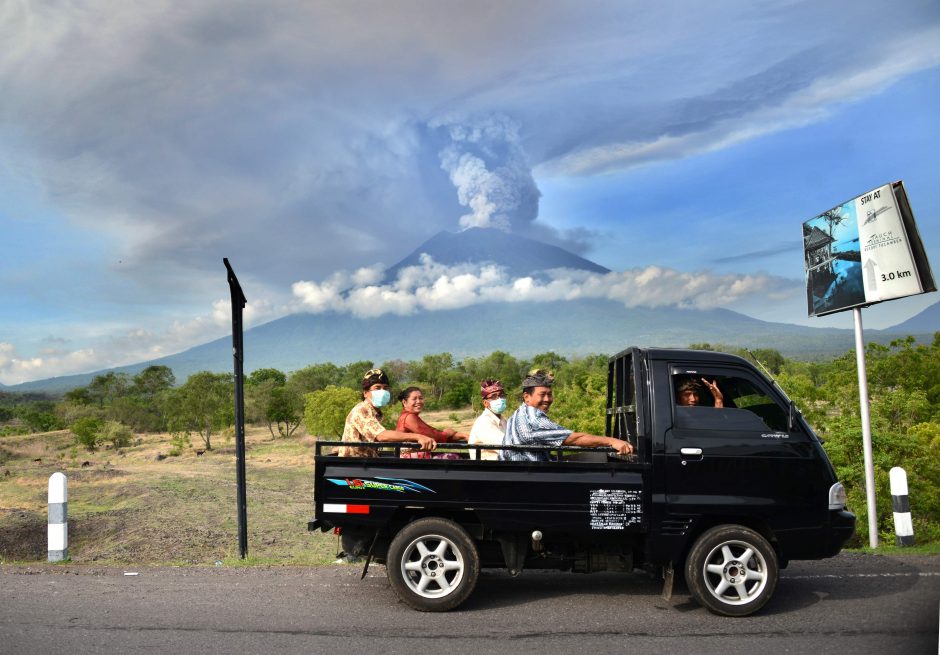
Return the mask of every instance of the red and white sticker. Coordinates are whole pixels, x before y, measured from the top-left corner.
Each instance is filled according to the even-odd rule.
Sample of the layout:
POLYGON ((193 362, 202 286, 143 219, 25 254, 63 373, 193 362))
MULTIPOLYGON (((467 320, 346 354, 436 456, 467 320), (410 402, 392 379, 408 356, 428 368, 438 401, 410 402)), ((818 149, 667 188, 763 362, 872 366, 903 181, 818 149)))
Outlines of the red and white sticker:
POLYGON ((323 509, 324 513, 364 514, 369 514, 369 505, 355 504, 324 504, 323 509))

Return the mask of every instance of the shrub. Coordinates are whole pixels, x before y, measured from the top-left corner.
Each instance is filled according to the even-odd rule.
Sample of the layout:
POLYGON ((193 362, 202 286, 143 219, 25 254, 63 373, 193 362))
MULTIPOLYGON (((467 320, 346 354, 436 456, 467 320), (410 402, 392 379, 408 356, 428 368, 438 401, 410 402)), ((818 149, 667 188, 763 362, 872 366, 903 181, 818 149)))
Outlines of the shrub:
POLYGON ((309 434, 323 437, 336 439, 342 436, 346 417, 352 407, 363 399, 361 394, 349 388, 340 388, 329 384, 325 389, 304 395, 304 423, 309 434))
POLYGON ((77 443, 92 452, 96 450, 98 443, 101 438, 101 434, 103 427, 102 421, 96 417, 86 416, 75 421, 70 428, 71 432, 75 435, 77 443))
POLYGON ((170 442, 170 449, 167 455, 176 457, 181 455, 185 450, 191 447, 190 434, 189 432, 177 432, 172 435, 170 442))
POLYGON ((107 421, 104 426, 101 433, 101 440, 110 443, 114 449, 118 449, 126 447, 131 444, 133 433, 129 427, 117 421, 107 421))

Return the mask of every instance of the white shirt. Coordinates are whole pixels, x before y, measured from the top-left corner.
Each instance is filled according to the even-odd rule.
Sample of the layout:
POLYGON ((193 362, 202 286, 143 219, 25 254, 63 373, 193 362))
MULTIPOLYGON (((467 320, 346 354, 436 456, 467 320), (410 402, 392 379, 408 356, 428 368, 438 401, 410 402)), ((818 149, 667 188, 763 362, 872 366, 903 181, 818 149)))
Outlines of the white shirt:
MULTIPOLYGON (((469 434, 468 444, 486 444, 501 445, 503 440, 508 420, 497 415, 488 408, 484 408, 484 410, 474 423, 469 434)), ((486 449, 481 451, 481 459, 486 460, 499 460, 498 451, 486 449)))

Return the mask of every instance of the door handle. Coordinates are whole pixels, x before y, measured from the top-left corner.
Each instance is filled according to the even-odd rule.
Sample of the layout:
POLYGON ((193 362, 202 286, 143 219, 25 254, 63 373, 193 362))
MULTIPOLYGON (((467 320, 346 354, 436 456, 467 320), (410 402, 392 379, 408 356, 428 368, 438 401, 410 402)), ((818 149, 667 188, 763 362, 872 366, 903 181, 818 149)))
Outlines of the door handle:
POLYGON ((680 454, 686 456, 701 456, 703 452, 701 448, 680 448, 680 454))

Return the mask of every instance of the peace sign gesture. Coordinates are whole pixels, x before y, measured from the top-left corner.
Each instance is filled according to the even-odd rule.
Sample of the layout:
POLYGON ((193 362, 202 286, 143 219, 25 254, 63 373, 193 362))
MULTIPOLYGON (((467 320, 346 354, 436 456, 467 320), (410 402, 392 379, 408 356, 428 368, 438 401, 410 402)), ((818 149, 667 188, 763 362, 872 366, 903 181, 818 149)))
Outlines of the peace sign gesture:
POLYGON ((714 401, 714 407, 719 408, 723 408, 723 395, 718 386, 716 379, 710 382, 703 377, 701 381, 707 388, 713 397, 714 401))

